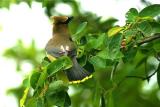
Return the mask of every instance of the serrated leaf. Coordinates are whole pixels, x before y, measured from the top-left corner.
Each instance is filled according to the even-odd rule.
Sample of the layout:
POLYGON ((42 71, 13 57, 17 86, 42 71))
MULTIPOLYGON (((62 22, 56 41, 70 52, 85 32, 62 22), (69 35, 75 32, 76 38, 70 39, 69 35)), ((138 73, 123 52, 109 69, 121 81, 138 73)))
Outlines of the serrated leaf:
POLYGON ((151 5, 147 7, 146 7, 142 10, 140 11, 139 16, 142 17, 149 16, 154 17, 159 15, 160 13, 160 4, 154 4, 152 5, 151 5))
POLYGON ((152 27, 151 26, 147 21, 144 21, 140 23, 137 25, 138 30, 142 32, 144 35, 145 36, 150 36, 152 31, 152 27))
POLYGON ((33 89, 35 89, 39 78, 41 74, 39 73, 41 72, 34 72, 31 77, 30 80, 30 84, 33 89))
POLYGON ((108 37, 110 37, 114 36, 120 32, 123 28, 124 27, 115 27, 111 28, 108 32, 108 37))
POLYGON ((79 35, 86 27, 87 26, 87 22, 84 22, 79 25, 75 34, 73 34, 72 38, 74 41, 81 38, 82 36, 83 35, 79 35))
POLYGON ((126 14, 127 22, 135 22, 138 15, 138 11, 134 8, 131 8, 126 14))
POLYGON ((65 90, 65 92, 68 88, 67 84, 66 84, 61 80, 57 80, 59 81, 54 81, 51 83, 50 83, 47 93, 47 95, 51 95, 65 90))

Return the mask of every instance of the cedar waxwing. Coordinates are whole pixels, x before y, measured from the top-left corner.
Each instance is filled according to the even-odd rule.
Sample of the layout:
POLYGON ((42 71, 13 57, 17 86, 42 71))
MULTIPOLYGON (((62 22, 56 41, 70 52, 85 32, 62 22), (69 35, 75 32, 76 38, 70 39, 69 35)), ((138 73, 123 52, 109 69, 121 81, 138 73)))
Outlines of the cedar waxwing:
POLYGON ((54 22, 53 23, 53 35, 51 39, 48 42, 45 48, 47 55, 50 60, 54 58, 57 58, 63 55, 66 55, 70 57, 73 63, 73 66, 69 69, 65 71, 64 71, 67 76, 67 77, 71 84, 72 83, 79 83, 85 81, 87 79, 92 77, 91 73, 87 71, 78 64, 76 57, 76 47, 74 43, 71 39, 71 36, 69 32, 68 25, 68 24, 72 18, 73 17, 61 16, 53 16, 52 18, 54 22))

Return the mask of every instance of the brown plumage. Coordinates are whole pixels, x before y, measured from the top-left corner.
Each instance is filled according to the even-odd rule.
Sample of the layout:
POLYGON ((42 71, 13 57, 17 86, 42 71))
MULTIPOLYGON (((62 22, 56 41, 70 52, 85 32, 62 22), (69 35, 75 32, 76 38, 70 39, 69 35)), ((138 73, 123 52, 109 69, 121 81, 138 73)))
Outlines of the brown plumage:
POLYGON ((55 57, 57 58, 63 55, 67 55, 68 56, 72 59, 73 65, 71 68, 66 71, 65 72, 69 80, 69 81, 77 83, 76 81, 80 82, 80 80, 84 80, 86 77, 90 76, 91 73, 87 71, 78 64, 76 57, 76 45, 72 42, 70 32, 69 34, 68 24, 70 21, 72 19, 66 16, 55 16, 51 18, 54 20, 53 25, 53 35, 51 39, 48 42, 45 49, 47 53, 48 54, 53 57, 55 57))

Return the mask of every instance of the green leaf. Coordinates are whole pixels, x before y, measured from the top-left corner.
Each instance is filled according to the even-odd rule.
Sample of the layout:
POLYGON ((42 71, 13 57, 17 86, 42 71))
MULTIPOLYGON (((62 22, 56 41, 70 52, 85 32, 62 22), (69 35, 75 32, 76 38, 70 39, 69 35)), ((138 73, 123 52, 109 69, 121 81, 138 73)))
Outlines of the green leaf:
POLYGON ((54 61, 49 64, 47 68, 47 73, 48 71, 49 76, 53 75, 59 71, 61 70, 70 69, 68 68, 72 67, 72 62, 69 57, 65 56, 63 56, 54 61))
POLYGON ((32 1, 33 0, 26 0, 26 2, 29 6, 31 9, 32 1))
POLYGON ((90 51, 88 50, 96 49, 103 48, 105 44, 104 42, 106 37, 105 33, 101 33, 103 34, 99 34, 98 37, 98 38, 91 36, 86 37, 88 38, 88 41, 86 45, 85 46, 85 50, 90 51))
POLYGON ((68 88, 67 84, 66 84, 61 80, 57 80, 59 81, 54 81, 51 83, 50 83, 47 93, 47 95, 51 95, 62 91, 66 91, 68 88))
POLYGON ((98 56, 104 59, 108 59, 107 54, 108 54, 108 50, 104 49, 103 50, 97 53, 97 57, 98 56))
POLYGON ((110 38, 108 38, 107 42, 107 46, 105 50, 103 50, 107 52, 106 57, 106 59, 116 60, 116 61, 123 57, 123 55, 120 50, 121 43, 122 39, 122 35, 120 34, 117 35, 110 38))
POLYGON ((114 107, 113 96, 113 92, 111 91, 107 94, 110 94, 108 96, 108 100, 107 107, 114 107))
POLYGON ((95 88, 93 90, 93 103, 95 107, 98 107, 100 104, 100 100, 101 90, 99 82, 98 82, 96 83, 95 84, 95 88))
POLYGON ((154 22, 150 22, 150 24, 152 28, 152 33, 160 33, 160 23, 154 22))
POLYGON ((63 66, 64 68, 63 62, 59 60, 56 60, 54 61, 50 64, 49 64, 47 68, 47 73, 48 71, 49 76, 53 75, 59 71, 62 70, 63 66))
POLYGON ((59 59, 63 61, 63 66, 64 64, 63 70, 65 70, 71 68, 73 64, 72 65, 72 61, 68 56, 64 56, 59 59))
POLYGON ((152 31, 152 27, 151 26, 147 21, 144 21, 140 23, 137 25, 138 30, 142 32, 144 35, 145 36, 150 36, 152 31))
POLYGON ((29 77, 28 77, 24 79, 23 82, 23 86, 26 87, 30 87, 30 81, 29 77))
POLYGON ((52 95, 46 96, 48 105, 51 106, 55 105, 53 106, 57 105, 55 106, 65 107, 69 107, 71 105, 71 101, 69 96, 67 92, 63 91, 56 93, 52 95))
POLYGON ((108 32, 108 37, 110 37, 114 36, 120 32, 123 28, 124 27, 117 27, 119 26, 111 28, 108 32))
POLYGON ((153 4, 155 5, 151 5, 147 7, 140 11, 139 16, 142 17, 149 16, 154 17, 159 15, 160 13, 160 4, 153 4))
POLYGON ((126 62, 132 61, 136 55, 137 51, 137 48, 136 48, 131 45, 131 46, 128 47, 128 50, 123 53, 124 54, 123 61, 126 62))
POLYGON ((27 103, 25 107, 44 107, 44 100, 41 98, 35 98, 34 97, 30 98, 27 102, 27 103))
POLYGON ((158 39, 156 40, 155 40, 153 45, 153 49, 158 53, 160 52, 160 43, 158 39))
POLYGON ((45 72, 41 72, 41 74, 38 80, 37 85, 37 86, 42 87, 44 84, 48 75, 47 72, 48 71, 43 71, 45 72))
POLYGON ((138 11, 134 8, 131 8, 126 14, 127 22, 135 22, 138 15, 138 11))
POLYGON ((79 35, 86 27, 87 26, 87 22, 84 22, 79 25, 75 34, 73 34, 72 38, 74 41, 81 38, 82 36, 83 35, 79 35))
POLYGON ((118 60, 123 57, 123 54, 119 51, 121 50, 113 49, 110 50, 108 49, 107 48, 103 50, 98 53, 97 52, 97 56, 98 56, 104 59, 117 60, 118 60))
POLYGON ((106 68, 106 60, 101 58, 97 56, 94 56, 90 58, 89 61, 89 62, 95 66, 95 67, 100 68, 106 68))
POLYGON ((35 89, 39 78, 41 74, 40 72, 34 72, 31 76, 30 80, 30 84, 33 89, 35 89))
POLYGON ((41 65, 43 67, 45 67, 49 65, 50 63, 50 59, 49 61, 48 57, 46 57, 42 60, 41 65))

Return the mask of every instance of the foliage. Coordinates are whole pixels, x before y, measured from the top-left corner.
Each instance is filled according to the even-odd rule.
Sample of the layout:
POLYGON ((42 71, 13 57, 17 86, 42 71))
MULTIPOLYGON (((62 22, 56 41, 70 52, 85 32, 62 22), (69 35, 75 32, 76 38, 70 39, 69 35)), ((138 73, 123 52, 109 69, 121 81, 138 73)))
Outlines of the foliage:
MULTIPOLYGON (((26 89, 20 102, 20 106, 31 107, 50 107, 54 105, 62 107, 67 107, 71 105, 74 107, 88 107, 92 106, 97 107, 106 107, 104 106, 113 107, 127 107, 133 105, 133 106, 148 107, 155 107, 160 106, 160 102, 156 95, 158 91, 157 85, 149 93, 141 91, 143 80, 149 81, 152 76, 157 72, 157 81, 160 85, 160 43, 159 41, 160 37, 160 24, 157 18, 160 13, 159 11, 160 5, 158 4, 148 6, 140 11, 132 7, 126 14, 126 24, 123 26, 114 26, 114 24, 117 20, 113 18, 112 19, 108 19, 102 22, 100 17, 95 16, 91 13, 84 12, 80 12, 80 8, 76 1, 63 0, 59 0, 51 1, 44 0, 42 3, 44 7, 46 7, 48 16, 51 15, 50 11, 56 4, 61 2, 69 4, 73 9, 74 20, 69 24, 71 35, 72 33, 72 39, 77 45, 78 56, 77 57, 80 64, 84 66, 84 68, 93 73, 93 78, 79 84, 70 84, 64 75, 63 79, 58 76, 59 74, 63 74, 63 70, 69 69, 72 65, 69 57, 63 56, 51 62, 46 57, 40 62, 33 59, 38 54, 34 47, 31 52, 29 47, 26 51, 22 44, 18 44, 19 47, 10 49, 6 51, 5 56, 12 57, 19 61, 24 60, 30 60, 33 65, 40 63, 40 66, 32 72, 30 76, 26 79, 23 85, 26 89), (69 95, 67 91, 69 88, 73 88, 75 93, 74 95, 69 95), (32 93, 28 90, 33 90, 33 93, 32 93), (30 53, 34 51, 34 54, 30 53)), ((31 0, 26 2, 31 6, 31 0)), ((14 0, 18 3, 18 0, 14 0)))

